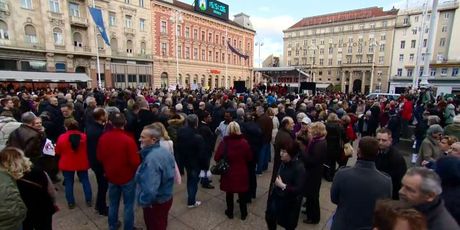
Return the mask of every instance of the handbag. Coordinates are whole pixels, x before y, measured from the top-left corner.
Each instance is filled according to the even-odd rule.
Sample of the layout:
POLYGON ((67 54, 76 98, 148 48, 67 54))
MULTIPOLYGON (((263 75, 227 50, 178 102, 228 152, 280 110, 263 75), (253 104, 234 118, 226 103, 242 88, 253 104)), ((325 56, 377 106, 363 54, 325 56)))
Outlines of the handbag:
POLYGON ((222 158, 214 165, 212 166, 210 170, 212 174, 217 175, 223 175, 227 173, 230 167, 227 157, 227 146, 224 140, 222 143, 224 146, 224 150, 222 158))
POLYGON ((352 145, 350 143, 346 143, 344 146, 343 150, 344 152, 344 156, 348 157, 352 157, 354 151, 352 145))

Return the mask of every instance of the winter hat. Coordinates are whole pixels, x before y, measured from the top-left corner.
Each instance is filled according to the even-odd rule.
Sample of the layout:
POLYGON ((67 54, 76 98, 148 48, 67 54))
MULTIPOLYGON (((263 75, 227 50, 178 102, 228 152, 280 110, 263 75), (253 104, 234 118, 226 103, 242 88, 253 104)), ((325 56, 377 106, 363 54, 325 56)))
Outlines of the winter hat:
POLYGON ((301 120, 301 123, 306 124, 306 125, 311 124, 311 119, 307 116, 305 117, 301 120))
POLYGON ((460 124, 460 115, 456 115, 453 119, 453 122, 459 124, 460 124))

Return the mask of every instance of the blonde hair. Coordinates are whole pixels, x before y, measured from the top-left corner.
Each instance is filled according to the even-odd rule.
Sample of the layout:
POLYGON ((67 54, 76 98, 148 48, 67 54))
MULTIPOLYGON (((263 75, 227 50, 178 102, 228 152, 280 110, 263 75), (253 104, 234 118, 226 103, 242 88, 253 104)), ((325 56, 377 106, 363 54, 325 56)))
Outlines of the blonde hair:
POLYGON ((328 115, 327 122, 338 122, 339 120, 339 119, 336 113, 331 113, 328 115))
POLYGON ((310 132, 313 137, 319 137, 326 136, 327 134, 326 128, 324 124, 321 122, 315 122, 310 125, 310 132))
POLYGON ((241 132, 239 124, 237 122, 231 121, 233 122, 230 122, 227 129, 228 133, 228 135, 241 135, 241 132))
POLYGON ((156 122, 152 124, 152 127, 158 131, 160 132, 161 136, 164 140, 171 140, 171 138, 170 138, 168 133, 164 125, 160 122, 156 122))
POLYGON ((16 180, 17 180, 23 177, 25 173, 30 171, 31 169, 32 164, 29 158, 25 157, 23 151, 17 148, 13 147, 7 147, 1 151, 0 154, 0 169, 4 170, 5 171, 9 174, 16 180))

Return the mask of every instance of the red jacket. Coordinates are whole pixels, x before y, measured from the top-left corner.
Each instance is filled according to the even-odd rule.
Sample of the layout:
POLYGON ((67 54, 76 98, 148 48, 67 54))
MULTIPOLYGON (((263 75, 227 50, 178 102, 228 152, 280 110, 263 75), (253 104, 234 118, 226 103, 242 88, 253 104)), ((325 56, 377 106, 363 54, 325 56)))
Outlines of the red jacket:
POLYGON ((139 157, 137 146, 133 138, 128 135, 125 131, 116 128, 106 132, 100 137, 97 148, 97 158, 103 166, 106 177, 110 183, 118 185, 123 185, 127 183, 133 178, 140 163, 140 155, 139 157))
MULTIPOLYGON (((245 138, 241 135, 233 135, 224 137, 225 144, 227 147, 227 157, 230 167, 229 171, 224 175, 221 176, 221 181, 220 188, 222 191, 234 193, 241 193, 249 191, 249 181, 248 162, 252 160, 252 155, 250 147, 245 138)), ((217 161, 222 158, 224 151, 224 146, 222 141, 218 147, 216 154, 214 158, 217 161)))
POLYGON ((406 102, 405 100, 402 110, 402 119, 408 121, 410 121, 412 117, 413 107, 413 105, 411 101, 407 100, 406 102))
POLYGON ((77 130, 70 130, 59 136, 58 140, 57 140, 55 149, 56 155, 60 155, 59 166, 60 171, 84 171, 89 169, 89 165, 87 151, 87 138, 85 134, 77 130), (76 152, 72 148, 70 143, 69 138, 73 134, 80 135, 80 143, 76 152))

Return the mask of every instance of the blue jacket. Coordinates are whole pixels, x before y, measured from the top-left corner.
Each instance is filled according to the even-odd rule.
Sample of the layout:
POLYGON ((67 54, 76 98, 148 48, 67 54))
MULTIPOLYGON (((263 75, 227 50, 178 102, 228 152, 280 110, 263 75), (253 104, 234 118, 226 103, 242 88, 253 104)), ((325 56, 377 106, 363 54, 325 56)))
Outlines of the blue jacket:
POLYGON ((138 185, 138 204, 143 207, 147 207, 153 204, 163 203, 171 199, 173 194, 173 188, 175 172, 175 161, 173 155, 160 146, 158 141, 156 144, 145 147, 140 151, 141 156, 143 160, 137 171, 135 178, 138 185))

